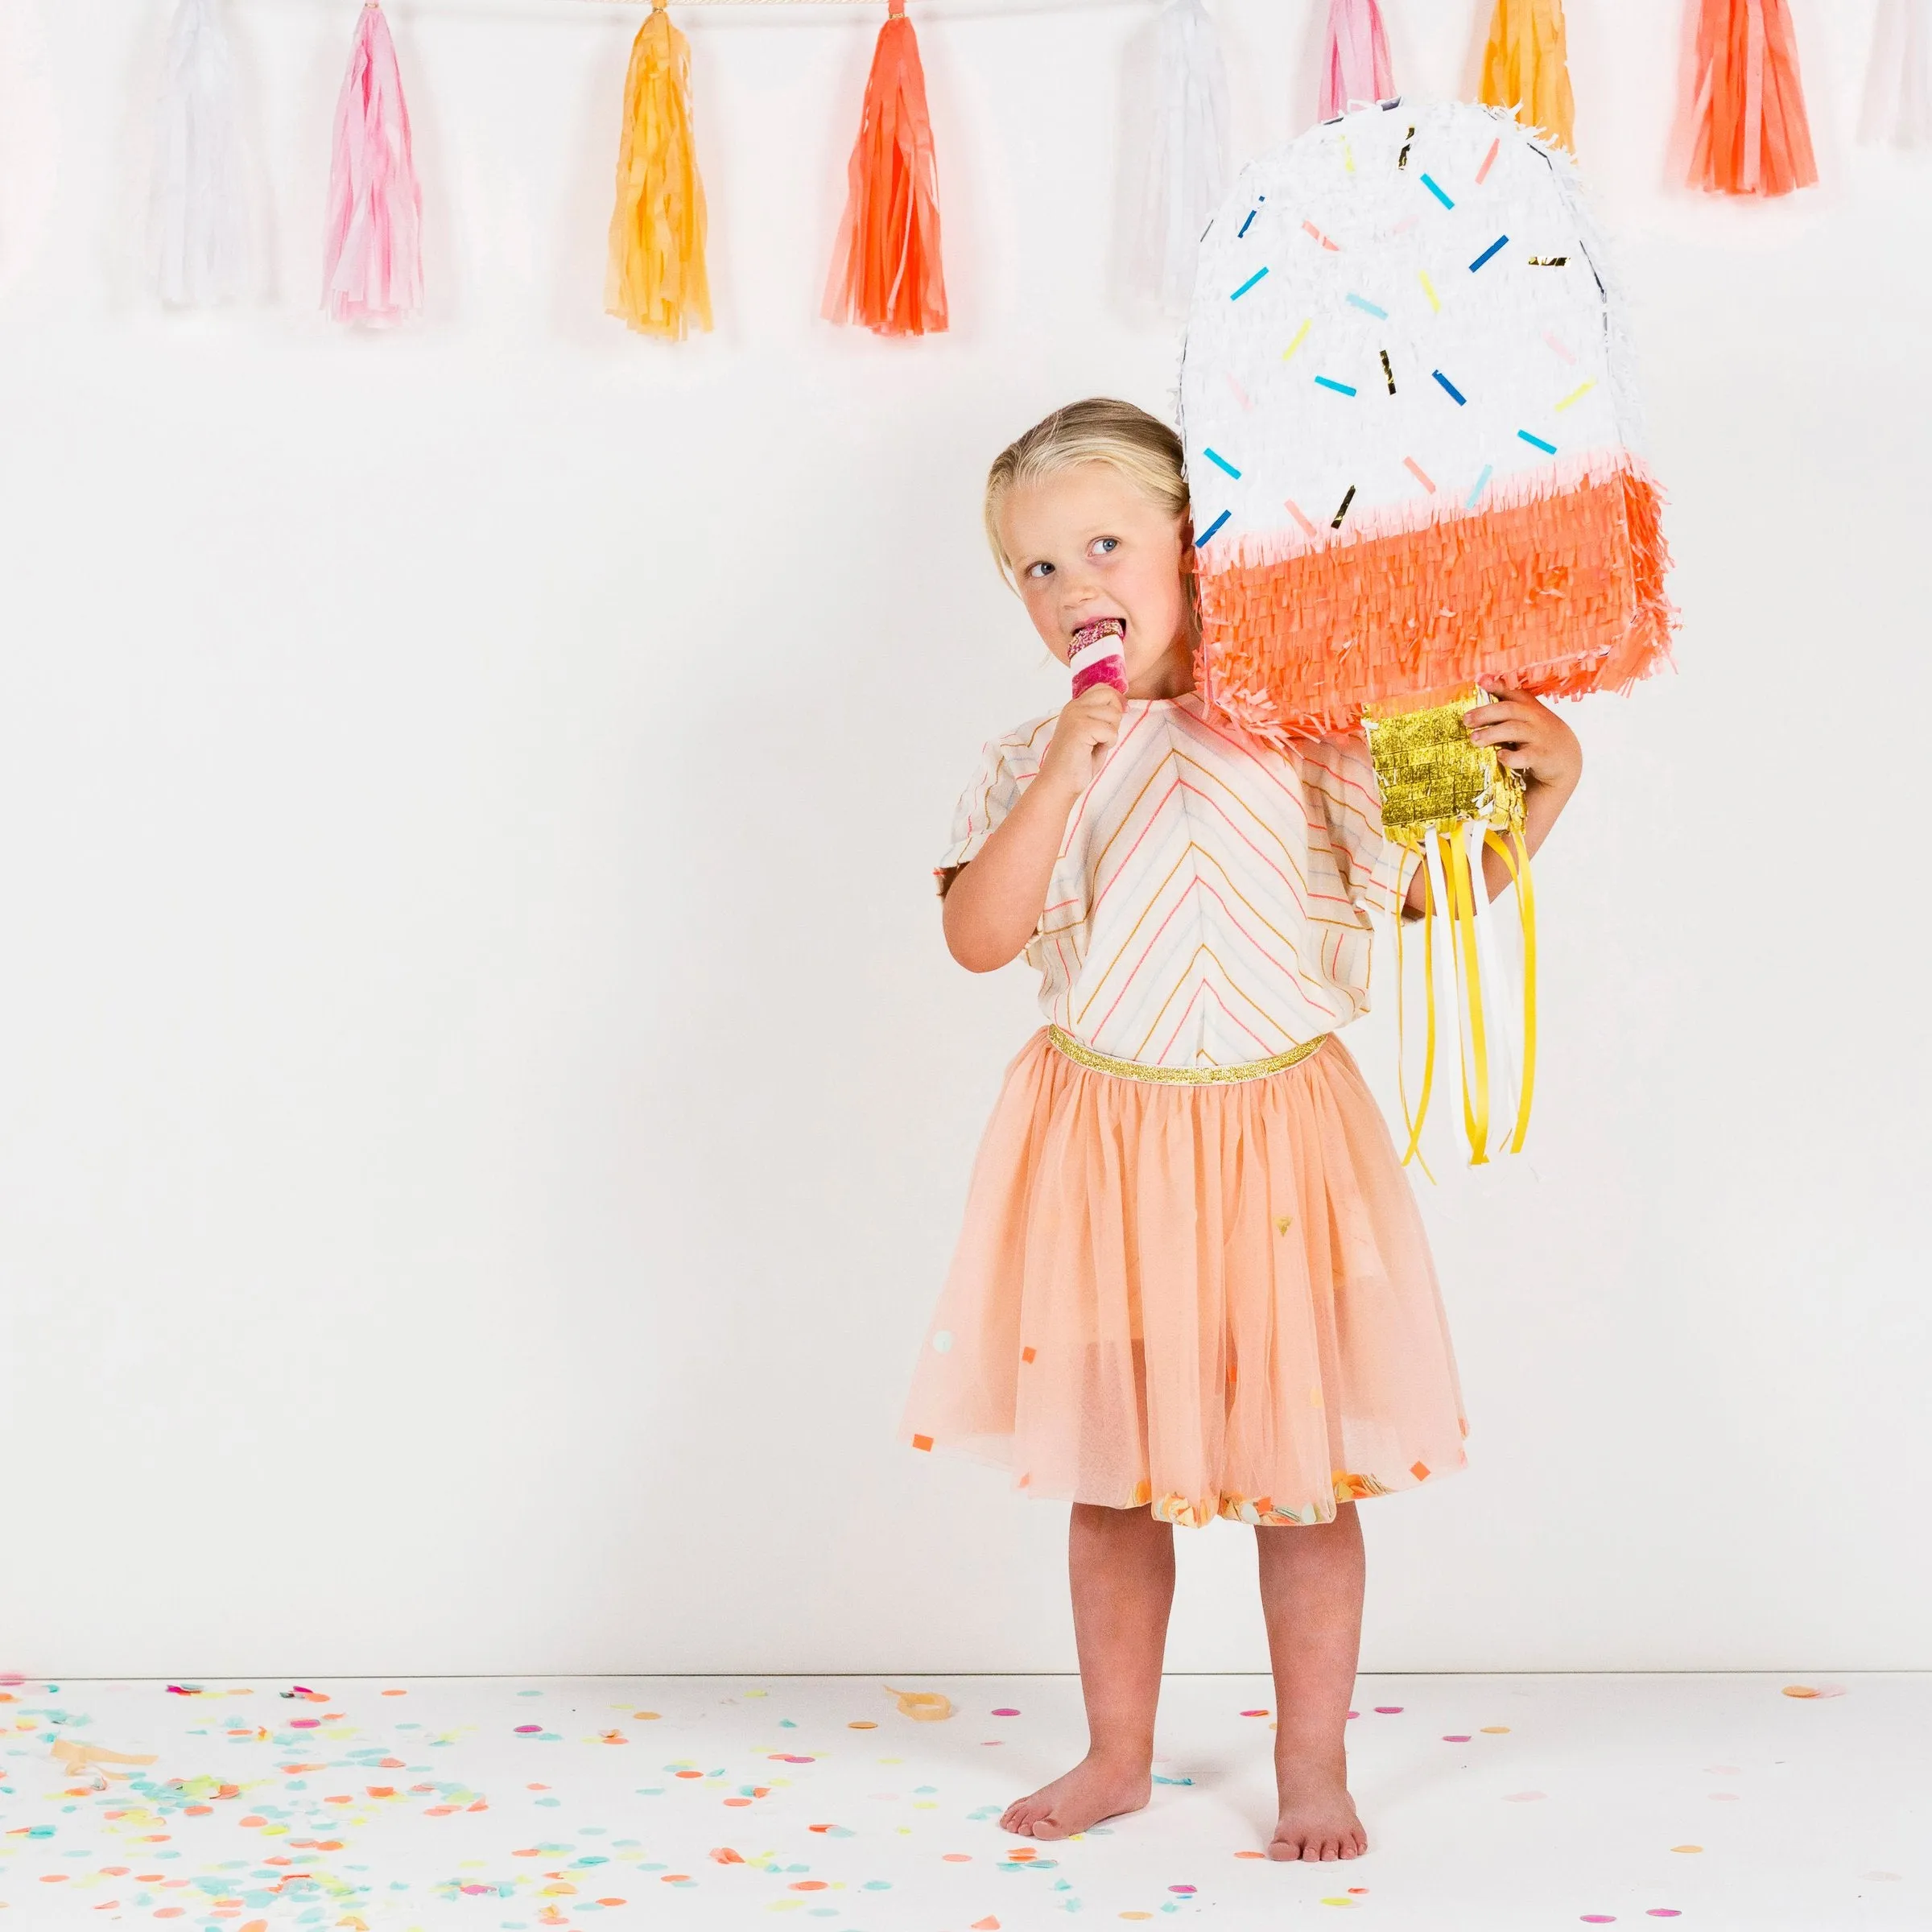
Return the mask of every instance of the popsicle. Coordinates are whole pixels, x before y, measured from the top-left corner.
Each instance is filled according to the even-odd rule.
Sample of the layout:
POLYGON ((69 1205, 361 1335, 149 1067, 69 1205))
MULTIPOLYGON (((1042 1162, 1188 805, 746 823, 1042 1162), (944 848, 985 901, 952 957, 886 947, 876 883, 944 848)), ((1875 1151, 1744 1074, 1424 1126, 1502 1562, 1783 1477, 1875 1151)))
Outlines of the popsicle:
POLYGON ((1072 676, 1072 696, 1076 697, 1097 683, 1110 684, 1125 698, 1129 691, 1124 650, 1125 625, 1120 619, 1109 617, 1096 621, 1076 630, 1068 663, 1072 676))

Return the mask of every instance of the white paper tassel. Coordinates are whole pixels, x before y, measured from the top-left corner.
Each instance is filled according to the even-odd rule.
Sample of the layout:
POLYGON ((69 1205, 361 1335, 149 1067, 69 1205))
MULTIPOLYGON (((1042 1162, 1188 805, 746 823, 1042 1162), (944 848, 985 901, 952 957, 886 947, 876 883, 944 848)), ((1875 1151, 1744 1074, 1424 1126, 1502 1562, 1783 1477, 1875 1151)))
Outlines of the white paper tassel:
POLYGON ((1166 313, 1184 318, 1192 298, 1198 244, 1225 190, 1228 113, 1225 68, 1218 33, 1199 0, 1170 0, 1157 23, 1159 101, 1148 150, 1149 169, 1141 228, 1141 283, 1166 313))
POLYGON ((232 55, 217 0, 180 0, 171 33, 158 117, 152 202, 154 287, 160 299, 172 305, 198 307, 231 300, 242 293, 249 267, 249 229, 232 55))
POLYGON ((1932 144, 1932 0, 1880 0, 1861 130, 1865 139, 1913 149, 1932 144))

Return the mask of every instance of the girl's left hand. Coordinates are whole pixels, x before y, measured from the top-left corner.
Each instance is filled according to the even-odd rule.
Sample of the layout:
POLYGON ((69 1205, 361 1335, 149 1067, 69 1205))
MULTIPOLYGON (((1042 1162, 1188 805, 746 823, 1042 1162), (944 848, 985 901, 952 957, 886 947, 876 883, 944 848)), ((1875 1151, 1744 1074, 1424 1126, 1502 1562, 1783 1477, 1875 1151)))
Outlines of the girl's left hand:
POLYGON ((1581 774, 1582 753, 1576 735, 1550 708, 1533 697, 1499 690, 1490 694, 1498 701, 1479 706, 1463 714, 1472 743, 1493 747, 1501 764, 1521 773, 1529 785, 1567 795, 1574 789, 1581 774))

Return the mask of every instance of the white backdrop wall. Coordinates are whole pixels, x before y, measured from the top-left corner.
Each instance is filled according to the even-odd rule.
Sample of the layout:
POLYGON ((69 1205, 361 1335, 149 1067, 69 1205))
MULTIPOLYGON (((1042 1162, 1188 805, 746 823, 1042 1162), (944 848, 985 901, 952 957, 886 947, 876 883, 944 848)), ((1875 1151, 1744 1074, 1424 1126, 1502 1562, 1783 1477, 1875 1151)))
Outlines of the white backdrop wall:
MULTIPOLYGON (((678 349, 637 341, 601 314, 603 244, 632 8, 572 0, 393 0, 427 199, 430 313, 386 339, 333 332, 316 312, 328 126, 356 0, 232 0, 270 254, 258 301, 214 318, 160 316, 140 297, 136 246, 164 0, 0 0, 0 1668, 83 1674, 1020 1669, 1070 1665, 1059 1509, 896 1446, 897 1411, 1002 1065, 1034 1023, 1026 968, 975 980, 944 957, 927 872, 980 743, 1062 689, 981 550, 976 495, 996 447, 1054 403, 1100 391, 1168 407, 1178 345, 1124 298, 1119 270, 1149 0, 921 0, 956 328, 942 340, 887 344, 815 320, 877 15, 824 6, 687 12, 720 328, 678 349)), ((1531 1158, 1425 1189, 1474 1424, 1466 1476, 1373 1505, 1367 1663, 1378 1668, 1930 1667, 1925 1216, 1928 1047, 1916 832, 1926 801, 1929 167, 1851 145, 1872 6, 1795 0, 1827 186, 1782 207, 1713 205, 1666 185, 1679 0, 1570 0, 1580 146, 1625 265, 1678 559, 1682 675, 1582 712, 1588 778, 1538 869, 1546 955, 1545 1078, 1531 1158)), ((1286 138, 1312 115, 1319 0, 1214 0, 1230 47, 1241 155, 1286 138)), ((1187 1534, 1175 1665, 1249 1668, 1263 1657, 1245 1531, 1187 1534)), ((1393 0, 1397 76, 1418 94, 1470 89, 1487 0, 1393 0)), ((1386 1010, 1352 1038, 1392 1100, 1386 1010)))

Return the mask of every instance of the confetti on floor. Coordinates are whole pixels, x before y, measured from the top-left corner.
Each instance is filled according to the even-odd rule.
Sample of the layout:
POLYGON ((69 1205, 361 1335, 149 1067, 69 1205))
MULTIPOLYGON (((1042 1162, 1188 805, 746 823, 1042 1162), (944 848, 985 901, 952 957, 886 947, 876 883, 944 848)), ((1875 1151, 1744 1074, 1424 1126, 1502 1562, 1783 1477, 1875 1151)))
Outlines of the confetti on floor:
POLYGON ((741 1932, 774 1913, 833 1932, 1038 1932, 1066 1924, 1216 1922, 1245 1932, 1348 1910, 1388 1932, 1682 1922, 1686 1928, 1932 1926, 1932 1870, 1922 1824, 1932 1799, 1932 1676, 1862 1677, 1795 1698, 1773 1677, 1439 1676, 1364 1679, 1348 1733, 1353 1785, 1373 1843, 1366 1858, 1310 1868, 1269 1861, 1272 1686, 1260 1676, 1174 1677, 1166 1687, 1153 1806, 1064 1843, 1013 1839, 998 1828, 1005 1802, 1067 1768, 1084 1744, 1078 1682, 1071 1678, 663 1679, 19 1682, 0 1690, 0 1932, 151 1923, 169 1932, 741 1932))

